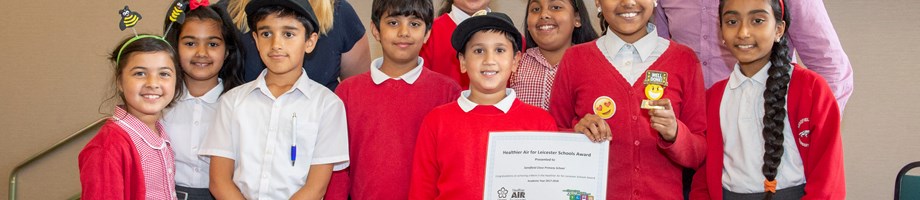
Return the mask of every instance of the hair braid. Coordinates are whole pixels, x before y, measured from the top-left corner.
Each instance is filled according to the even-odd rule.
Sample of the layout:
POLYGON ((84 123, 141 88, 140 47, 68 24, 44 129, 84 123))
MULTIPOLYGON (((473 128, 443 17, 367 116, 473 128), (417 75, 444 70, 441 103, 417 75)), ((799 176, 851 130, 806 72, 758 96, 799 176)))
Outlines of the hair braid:
MULTIPOLYGON (((768 78, 766 82, 766 89, 764 92, 764 108, 763 127, 764 147, 765 151, 764 156, 763 173, 767 181, 774 181, 777 175, 777 169, 780 163, 784 150, 782 145, 784 140, 783 134, 784 126, 784 120, 787 114, 785 107, 791 68, 789 55, 788 42, 788 36, 784 33, 779 40, 773 44, 770 60, 772 64, 768 71, 768 78)), ((784 12, 784 8, 781 8, 780 0, 772 0, 774 15, 778 24, 785 22, 785 27, 789 27, 789 19, 788 14, 784 12)), ((764 200, 771 200, 775 193, 767 191, 764 200)))

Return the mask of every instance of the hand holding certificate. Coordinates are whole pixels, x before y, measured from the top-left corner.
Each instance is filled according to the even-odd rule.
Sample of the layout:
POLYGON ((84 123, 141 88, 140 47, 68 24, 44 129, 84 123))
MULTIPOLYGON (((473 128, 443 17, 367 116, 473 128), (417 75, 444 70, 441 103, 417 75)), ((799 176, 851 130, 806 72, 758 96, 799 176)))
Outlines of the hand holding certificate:
POLYGON ((603 200, 606 196, 609 142, 596 143, 592 142, 582 134, 543 132, 492 132, 489 136, 484 193, 483 199, 507 200, 524 199, 562 199, 603 200))

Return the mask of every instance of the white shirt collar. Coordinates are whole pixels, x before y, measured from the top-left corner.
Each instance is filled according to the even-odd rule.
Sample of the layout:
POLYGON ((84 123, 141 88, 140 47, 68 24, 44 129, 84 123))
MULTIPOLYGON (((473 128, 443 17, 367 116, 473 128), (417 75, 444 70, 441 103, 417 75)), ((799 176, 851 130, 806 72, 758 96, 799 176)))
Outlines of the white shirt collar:
POLYGON ((768 78, 768 69, 772 66, 772 62, 767 62, 763 68, 762 68, 750 78, 744 75, 740 70, 740 65, 736 63, 728 81, 728 86, 729 84, 730 89, 735 89, 741 86, 745 82, 749 80, 753 80, 753 83, 757 83, 760 85, 765 85, 768 78))
MULTIPOLYGON (((507 114, 511 108, 516 98, 516 94, 514 90, 506 87, 506 97, 494 105, 497 108, 507 114)), ((478 104, 469 100, 469 95, 470 97, 471 91, 469 90, 461 91, 461 95, 458 99, 458 103, 462 110, 467 113, 474 109, 478 104)))
MULTIPOLYGON (((636 49, 639 54, 641 61, 644 63, 656 48, 657 44, 657 38, 659 37, 656 33, 656 27, 653 23, 648 23, 646 27, 648 32, 646 36, 644 36, 634 43, 632 44, 636 49)), ((603 36, 607 38, 607 40, 612 41, 612 45, 608 47, 607 51, 614 54, 620 51, 627 43, 615 34, 608 32, 609 33, 603 36)))
POLYGON ((223 83, 221 78, 218 78, 218 84, 206 93, 203 95, 199 97, 193 97, 190 93, 187 87, 185 87, 185 92, 181 98, 180 97, 180 101, 185 101, 195 99, 197 98, 208 103, 216 103, 220 96, 223 91, 223 83))
MULTIPOLYGON (((299 91, 309 100, 313 94, 312 95, 310 91, 312 85, 308 82, 312 82, 307 75, 304 69, 300 67, 301 75, 296 81, 290 90, 282 94, 286 94, 291 93, 295 91, 299 91)), ((261 91, 265 95, 273 99, 276 99, 267 86, 265 79, 266 74, 268 73, 268 69, 266 67, 260 74, 255 81, 256 81, 255 87, 253 89, 257 89, 261 91)))
MULTIPOLYGON (((449 14, 449 15, 454 22, 458 25, 462 22, 471 17, 470 15, 465 13, 465 12, 454 5, 451 5, 452 8, 450 13, 449 14)), ((488 12, 492 12, 490 8, 488 8, 484 9, 488 12)))
POLYGON ((417 60, 418 65, 411 70, 400 76, 395 78, 392 78, 380 70, 380 66, 381 68, 383 63, 383 58, 378 58, 372 61, 370 68, 370 74, 373 81, 377 86, 387 80, 402 80, 411 85, 419 78, 423 69, 424 59, 419 56, 417 60))

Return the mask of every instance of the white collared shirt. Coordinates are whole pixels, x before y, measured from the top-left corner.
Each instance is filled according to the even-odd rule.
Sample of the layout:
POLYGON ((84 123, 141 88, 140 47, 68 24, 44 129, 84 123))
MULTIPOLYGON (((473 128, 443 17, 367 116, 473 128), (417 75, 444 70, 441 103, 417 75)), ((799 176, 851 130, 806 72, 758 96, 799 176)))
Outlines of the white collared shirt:
MULTIPOLYGON (((506 97, 501 100, 497 103, 493 105, 482 105, 485 106, 493 106, 497 108, 507 114, 516 98, 516 94, 514 90, 506 87, 506 97)), ((471 90, 466 90, 462 91, 460 96, 458 99, 458 103, 462 110, 467 113, 473 110, 478 104, 468 99, 471 93, 471 90)))
POLYGON ((186 89, 184 94, 177 100, 171 108, 166 109, 162 118, 161 122, 164 126, 168 135, 172 138, 172 146, 175 153, 176 175, 176 185, 191 188, 209 188, 209 171, 210 159, 206 156, 199 156, 198 153, 203 139, 214 122, 218 106, 217 102, 223 90, 222 80, 218 78, 218 84, 202 96, 198 97, 193 97, 186 89))
POLYGON ((649 33, 632 44, 627 43, 623 40, 613 33, 609 33, 599 38, 596 45, 610 62, 629 84, 634 84, 653 63, 666 51, 670 44, 669 40, 660 37, 656 34, 656 28, 654 24, 648 23, 646 28, 649 33))
POLYGON ((199 154, 229 158, 235 161, 233 181, 246 199, 288 199, 306 183, 311 165, 324 164, 334 164, 334 170, 341 170, 348 166, 348 147, 346 117, 342 101, 330 90, 308 78, 302 68, 301 75, 290 90, 275 98, 266 85, 265 76, 268 71, 264 70, 256 80, 235 88, 221 97, 215 123, 202 145, 199 154), (292 167, 291 156, 291 147, 296 144, 296 163, 292 167))
MULTIPOLYGON (((450 13, 449 11, 449 15, 454 22, 458 25, 462 22, 471 17, 469 14, 465 13, 465 12, 454 5, 451 5, 452 9, 450 13)), ((490 8, 488 8, 484 9, 488 12, 492 12, 490 8)))
POLYGON ((400 76, 395 78, 391 78, 391 77, 380 70, 382 66, 383 62, 383 57, 375 59, 371 64, 370 69, 370 74, 373 81, 377 86, 387 80, 402 80, 411 85, 420 77, 424 62, 424 59, 420 57, 417 58, 417 66, 411 70, 400 76))
MULTIPOLYGON (((747 77, 740 71, 740 67, 736 64, 730 76, 720 104, 720 122, 724 145, 722 179, 722 187, 730 191, 738 193, 747 193, 764 192, 763 182, 765 178, 762 171, 764 150, 763 126, 764 102, 763 94, 766 88, 766 82, 771 64, 768 63, 752 77, 747 77)), ((788 118, 784 117, 783 146, 784 152, 777 170, 777 189, 782 189, 803 184, 805 183, 803 164, 793 136, 788 118)))

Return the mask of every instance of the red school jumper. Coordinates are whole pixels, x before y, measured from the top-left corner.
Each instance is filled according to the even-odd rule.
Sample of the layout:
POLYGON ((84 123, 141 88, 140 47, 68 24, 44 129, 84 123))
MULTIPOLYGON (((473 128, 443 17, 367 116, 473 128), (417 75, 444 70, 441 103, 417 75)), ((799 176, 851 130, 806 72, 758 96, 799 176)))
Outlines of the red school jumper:
POLYGON ((488 137, 489 131, 557 131, 556 127, 551 116, 543 110, 515 99, 509 111, 505 113, 493 106, 478 106, 469 112, 464 112, 456 101, 452 103, 440 106, 431 111, 425 118, 418 136, 413 163, 409 199, 418 200, 447 199, 477 199, 483 196, 488 137))
MULTIPOLYGON (((845 199, 845 178, 842 145, 840 134, 840 113, 834 96, 825 80, 815 73, 799 66, 794 65, 787 96, 787 115, 804 167, 804 173, 806 182, 804 199, 845 199)), ((722 199, 722 177, 724 145, 720 123, 720 106, 728 79, 716 83, 707 92, 707 119, 711 122, 708 126, 706 140, 708 144, 707 158, 703 166, 694 176, 690 199, 722 199)))
POLYGON ((457 56, 457 51, 452 47, 451 42, 452 33, 456 30, 457 25, 450 16, 449 13, 445 13, 433 20, 431 31, 429 38, 423 45, 420 52, 420 56, 425 59, 424 67, 449 77, 458 83, 463 90, 469 89, 469 77, 460 72, 460 65, 457 56))
POLYGON ((146 186, 140 157, 131 138, 113 119, 108 119, 97 134, 81 151, 78 157, 78 161, 82 190, 82 199, 146 199, 146 186))
POLYGON ((412 84, 399 80, 388 79, 379 85, 375 84, 369 72, 345 80, 336 88, 336 93, 343 101, 347 115, 349 142, 350 166, 346 171, 335 172, 329 186, 326 199, 348 199, 348 194, 354 200, 369 199, 381 199, 406 200, 408 195, 411 167, 417 135, 423 119, 427 113, 436 107, 457 99, 460 92, 459 86, 450 78, 427 69, 422 68, 418 79, 412 84))
POLYGON ((610 127, 613 137, 610 142, 607 199, 682 199, 682 168, 696 168, 702 164, 706 148, 704 133, 706 122, 704 114, 704 90, 700 64, 694 53, 690 48, 672 41, 667 50, 647 69, 667 72, 668 85, 665 89, 664 98, 670 99, 678 124, 677 136, 674 142, 666 142, 660 137, 659 133, 650 127, 649 111, 640 108, 641 101, 646 98, 644 94, 644 74, 634 83, 628 83, 599 50, 595 41, 574 46, 568 49, 559 65, 550 100, 550 111, 560 129, 572 129, 577 122, 587 114, 594 114, 593 108, 595 100, 603 96, 611 97, 615 104, 614 115, 606 121, 610 127))

